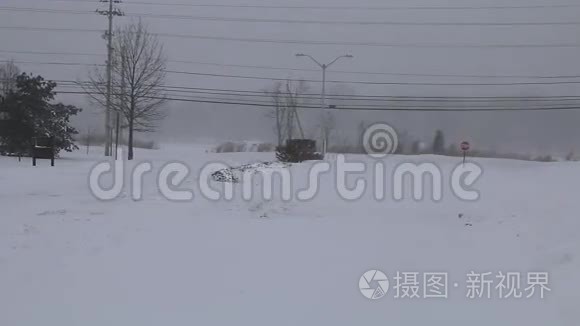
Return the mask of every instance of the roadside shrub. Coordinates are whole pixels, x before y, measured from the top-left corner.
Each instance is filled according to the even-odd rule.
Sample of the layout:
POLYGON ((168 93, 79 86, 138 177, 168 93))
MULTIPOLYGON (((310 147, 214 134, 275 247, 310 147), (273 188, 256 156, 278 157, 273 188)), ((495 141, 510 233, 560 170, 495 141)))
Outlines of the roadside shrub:
POLYGON ((276 158, 282 162, 297 163, 310 160, 319 160, 324 159, 322 155, 316 152, 316 143, 314 140, 306 139, 299 139, 297 140, 288 140, 285 146, 281 146, 277 147, 276 154, 276 158))

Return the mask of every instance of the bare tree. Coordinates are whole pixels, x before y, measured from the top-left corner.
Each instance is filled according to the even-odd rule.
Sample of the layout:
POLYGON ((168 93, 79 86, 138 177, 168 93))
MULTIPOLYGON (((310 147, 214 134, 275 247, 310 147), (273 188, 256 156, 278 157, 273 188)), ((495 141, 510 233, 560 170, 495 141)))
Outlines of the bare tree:
POLYGON ((304 132, 298 112, 298 109, 302 103, 302 95, 307 91, 308 87, 304 81, 295 82, 288 80, 285 84, 281 82, 276 82, 272 88, 266 92, 271 98, 273 106, 273 110, 267 115, 275 120, 275 130, 279 147, 282 146, 286 140, 293 139, 298 130, 300 137, 304 138, 304 132))
POLYGON ((16 81, 19 74, 20 76, 20 70, 11 59, 0 66, 0 96, 5 96, 12 90, 16 89, 16 81))
POLYGON ((285 118, 286 115, 283 97, 282 86, 282 81, 277 81, 270 90, 266 90, 265 93, 271 98, 273 106, 273 111, 268 113, 268 117, 273 118, 275 122, 274 130, 276 134, 278 146, 283 146, 285 118))
MULTIPOLYGON (((164 118, 166 113, 161 110, 166 100, 163 87, 166 75, 165 71, 166 61, 163 51, 163 47, 159 42, 156 36, 149 33, 146 26, 139 20, 116 30, 113 42, 114 52, 114 59, 112 63, 112 103, 114 114, 118 116, 117 136, 120 128, 126 128, 128 132, 128 159, 132 160, 134 156, 134 132, 152 132, 156 130, 158 122, 164 118)), ((83 86, 90 97, 102 106, 106 108, 106 70, 97 67, 89 77, 89 82, 83 86)))

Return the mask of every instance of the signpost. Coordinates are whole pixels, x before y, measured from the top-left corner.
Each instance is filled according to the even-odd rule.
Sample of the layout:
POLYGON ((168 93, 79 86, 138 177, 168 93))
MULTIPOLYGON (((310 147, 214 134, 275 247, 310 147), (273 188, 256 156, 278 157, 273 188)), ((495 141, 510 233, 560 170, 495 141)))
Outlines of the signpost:
POLYGON ((466 159, 466 155, 467 153, 470 149, 470 143, 466 141, 463 141, 460 146, 461 150, 463 153, 463 166, 465 163, 466 159))
POLYGON ((33 141, 32 155, 33 161, 33 166, 36 166, 37 159, 51 159, 51 166, 55 167, 54 166, 55 156, 55 146, 53 137, 44 137, 42 138, 34 138, 33 141))

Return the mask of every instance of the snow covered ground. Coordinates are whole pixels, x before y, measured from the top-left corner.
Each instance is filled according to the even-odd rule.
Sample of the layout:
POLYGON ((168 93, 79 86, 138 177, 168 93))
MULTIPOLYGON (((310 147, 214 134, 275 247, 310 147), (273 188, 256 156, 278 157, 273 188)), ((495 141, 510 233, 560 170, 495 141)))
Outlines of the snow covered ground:
MULTIPOLYGON (((64 155, 52 169, 45 160, 34 169, 28 160, 0 157, 0 325, 116 326, 137 325, 476 325, 580 325, 580 199, 580 163, 538 163, 507 160, 476 159, 485 172, 475 186, 482 196, 477 202, 466 202, 455 198, 446 185, 442 202, 406 200, 398 202, 391 199, 376 202, 370 193, 355 201, 342 200, 335 190, 332 174, 321 177, 321 188, 316 197, 309 201, 252 198, 215 201, 204 199, 197 190, 197 171, 209 162, 222 162, 236 166, 274 159, 271 153, 209 154, 204 147, 183 145, 136 153, 137 160, 149 160, 156 170, 169 161, 186 162, 192 172, 182 186, 193 189, 196 197, 190 202, 175 202, 165 199, 157 189, 154 173, 145 177, 144 200, 133 201, 127 188, 121 197, 107 202, 96 199, 88 188, 89 171, 101 159, 97 148, 88 156, 81 152, 64 155), (545 298, 500 299, 492 288, 493 298, 467 298, 467 273, 522 272, 522 291, 527 272, 548 272, 551 280, 545 298), (448 298, 431 299, 421 298, 395 298, 395 272, 448 272, 448 298), (388 275, 392 287, 381 300, 368 300, 359 291, 359 277, 375 268, 388 275)), ((383 160, 388 169, 407 161, 436 163, 445 172, 452 171, 458 159, 432 156, 392 156, 383 160)), ((311 162, 289 166, 295 186, 304 185, 311 162)), ((372 162, 371 158, 352 155, 348 159, 372 162)), ((365 178, 373 180, 369 171, 365 178)))

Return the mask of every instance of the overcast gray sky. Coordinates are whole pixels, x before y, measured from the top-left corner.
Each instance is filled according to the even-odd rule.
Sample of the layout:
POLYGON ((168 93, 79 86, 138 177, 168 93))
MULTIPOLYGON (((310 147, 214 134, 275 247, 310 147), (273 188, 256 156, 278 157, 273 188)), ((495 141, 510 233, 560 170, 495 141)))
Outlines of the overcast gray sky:
MULTIPOLYGON (((313 63, 304 58, 295 58, 294 53, 308 53, 323 61, 329 61, 339 54, 350 53, 356 58, 338 62, 329 72, 329 80, 384 82, 471 83, 494 83, 552 81, 544 79, 500 78, 472 78, 349 74, 331 71, 382 72, 422 74, 476 75, 580 75, 580 47, 438 47, 294 44, 197 39, 160 36, 169 60, 227 64, 315 69, 313 63)), ((485 0, 457 1, 374 1, 318 0, 302 1, 162 0, 126 1, 118 6, 128 14, 174 15, 283 20, 468 23, 580 22, 580 2, 576 0, 549 1, 485 0), (468 6, 475 7, 573 4, 579 7, 491 9, 487 10, 449 9, 433 10, 293 9, 178 6, 178 4, 215 4, 287 6, 380 6, 403 7, 468 6), (134 2, 148 2, 168 5, 143 5, 134 2)), ((526 25, 480 26, 323 24, 269 23, 158 18, 143 16, 152 33, 255 39, 316 41, 423 45, 427 44, 540 45, 579 42, 580 25, 526 25)), ((580 113, 575 111, 533 112, 453 113, 395 112, 337 112, 339 137, 354 137, 360 122, 385 121, 420 138, 429 139, 438 127, 446 130, 448 142, 458 142, 467 138, 480 147, 496 147, 506 150, 567 152, 578 147, 580 113)), ((160 135, 168 139, 190 140, 215 137, 223 139, 273 139, 272 129, 261 108, 178 102, 169 102, 170 114, 160 135)), ((42 55, 2 52, 56 52, 105 54, 105 43, 98 32, 35 31, 0 29, 0 58, 26 62, 68 62, 94 64, 104 62, 104 56, 42 55)), ((0 4, 0 27, 44 27, 70 29, 105 29, 106 18, 95 14, 24 12, 13 11, 13 7, 64 10, 83 12, 106 7, 97 1, 3 0, 0 4)), ((347 93, 366 95, 419 96, 579 96, 579 84, 486 86, 444 86, 341 84, 347 93)), ((273 70, 170 62, 167 67, 172 70, 206 73, 301 79, 320 79, 320 72, 273 70)), ((177 86, 247 90, 261 90, 271 85, 272 81, 169 74, 167 84, 177 86)), ((85 78, 88 67, 21 63, 21 69, 55 80, 81 80, 85 78)), ((61 95, 60 100, 88 108, 87 98, 79 95, 61 95)), ((126 23, 131 17, 116 18, 116 25, 126 23)), ((311 83, 311 93, 319 92, 320 84, 311 83)), ((307 124, 315 119, 307 113, 303 113, 307 124)), ((78 124, 83 128, 89 123, 84 120, 78 124)), ((330 91, 339 89, 329 84, 330 91)))

